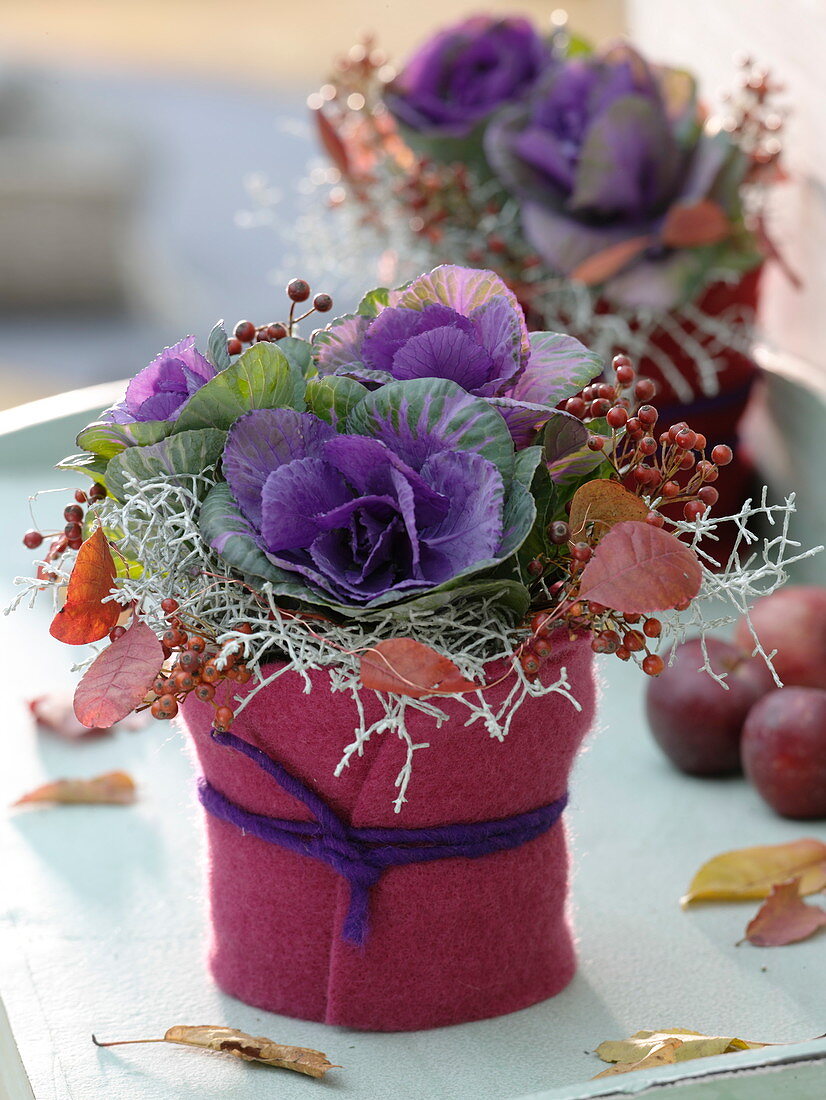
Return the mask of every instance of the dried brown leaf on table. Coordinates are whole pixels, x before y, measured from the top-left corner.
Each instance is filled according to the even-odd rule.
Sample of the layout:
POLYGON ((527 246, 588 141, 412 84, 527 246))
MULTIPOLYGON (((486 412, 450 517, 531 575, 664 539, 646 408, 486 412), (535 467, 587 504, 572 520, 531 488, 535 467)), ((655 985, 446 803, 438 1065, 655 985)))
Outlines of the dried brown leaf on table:
POLYGON ((197 1026, 177 1025, 169 1028, 161 1039, 115 1041, 101 1043, 92 1035, 93 1042, 99 1047, 166 1042, 229 1054, 240 1059, 286 1069, 316 1078, 322 1078, 329 1069, 341 1067, 329 1062, 325 1054, 313 1049, 280 1044, 264 1037, 254 1037, 235 1029, 223 1026, 201 1025, 197 1026))
POLYGON ((826 844, 814 838, 805 838, 800 840, 776 845, 751 847, 722 853, 705 863, 694 876, 681 903, 684 907, 697 900, 740 900, 767 897, 775 885, 795 877, 800 877, 800 895, 816 893, 826 887, 826 844))
POLYGON ((595 1076, 594 1080, 627 1073, 639 1070, 654 1068, 664 1065, 675 1064, 679 1059, 679 1052, 683 1045, 682 1041, 677 1038, 669 1038, 659 1043, 645 1056, 634 1062, 620 1062, 603 1071, 595 1076))
POLYGON ((112 733, 117 728, 137 730, 144 728, 150 719, 148 712, 133 714, 112 726, 90 728, 82 724, 75 715, 72 698, 69 694, 55 692, 42 695, 28 701, 28 707, 39 729, 48 731, 71 741, 97 737, 112 733))
POLYGON ((14 806, 42 803, 63 804, 128 804, 134 802, 136 795, 136 786, 131 777, 123 771, 114 771, 89 779, 61 779, 43 785, 25 794, 15 802, 14 806))
POLYGON ((733 1037, 709 1036, 692 1030, 679 1028, 641 1030, 625 1040, 610 1040, 602 1042, 595 1052, 603 1061, 627 1064, 635 1064, 649 1055, 664 1042, 677 1040, 679 1045, 674 1047, 677 1056, 672 1060, 683 1061, 749 1049, 760 1049, 768 1044, 748 1041, 733 1037))
POLYGON ((822 908, 805 903, 800 896, 800 879, 796 878, 776 885, 747 927, 745 940, 756 946, 766 947, 787 945, 807 938, 820 928, 826 925, 826 912, 822 908))
POLYGON ((74 740, 104 735, 112 732, 113 727, 100 727, 90 728, 81 724, 75 716, 71 697, 54 693, 39 696, 28 701, 28 707, 38 727, 70 740, 74 740))

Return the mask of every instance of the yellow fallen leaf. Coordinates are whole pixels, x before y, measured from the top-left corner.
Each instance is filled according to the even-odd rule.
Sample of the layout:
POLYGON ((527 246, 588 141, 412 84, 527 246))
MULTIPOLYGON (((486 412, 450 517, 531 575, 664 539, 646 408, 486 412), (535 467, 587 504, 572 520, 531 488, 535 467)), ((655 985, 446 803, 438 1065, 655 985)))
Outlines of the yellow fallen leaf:
POLYGON ((697 900, 741 900, 767 897, 775 885, 795 877, 800 877, 800 895, 816 893, 826 887, 826 844, 814 838, 805 838, 800 840, 777 845, 752 847, 727 852, 715 857, 703 865, 695 875, 680 903, 684 907, 697 900))
POLYGON ((597 1055, 604 1061, 625 1064, 632 1064, 647 1056, 663 1043, 672 1040, 678 1040, 679 1046, 675 1048, 675 1061, 683 1061, 749 1049, 760 1049, 768 1044, 750 1042, 733 1037, 711 1036, 681 1028, 670 1028, 653 1031, 647 1030, 639 1031, 628 1039, 602 1042, 596 1050, 597 1055))
POLYGON ((14 806, 42 803, 77 804, 129 804, 135 800, 136 786, 131 777, 123 771, 114 771, 89 779, 62 779, 45 784, 24 795, 15 802, 14 806))
POLYGON ((177 1025, 169 1028, 161 1039, 130 1040, 99 1042, 93 1034, 92 1039, 96 1046, 103 1047, 166 1042, 226 1053, 240 1059, 286 1069, 320 1079, 330 1068, 342 1068, 330 1063, 325 1054, 313 1049, 279 1044, 265 1037, 254 1037, 233 1028, 208 1025, 195 1026, 177 1025))
POLYGON ((679 1060, 679 1052, 683 1045, 680 1039, 670 1037, 657 1045, 645 1056, 634 1062, 620 1062, 603 1071, 595 1076, 593 1080, 613 1076, 674 1063, 679 1060))

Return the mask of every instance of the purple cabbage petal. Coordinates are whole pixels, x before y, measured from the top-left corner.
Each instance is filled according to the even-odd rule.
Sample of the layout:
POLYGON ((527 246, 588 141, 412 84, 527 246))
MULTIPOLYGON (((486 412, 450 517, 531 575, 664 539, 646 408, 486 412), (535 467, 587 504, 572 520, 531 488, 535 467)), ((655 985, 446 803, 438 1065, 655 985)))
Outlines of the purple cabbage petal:
POLYGON ((515 449, 520 450, 532 444, 537 431, 544 425, 552 414, 552 410, 543 404, 526 402, 506 396, 502 396, 487 399, 489 404, 499 412, 508 427, 515 449))
POLYGON ((546 462, 554 463, 568 455, 586 446, 589 435, 587 427, 577 418, 567 413, 557 410, 549 419, 543 434, 543 454, 546 462))
POLYGON ((718 179, 734 154, 738 159, 742 159, 745 169, 746 159, 738 150, 733 148, 727 134, 719 133, 715 135, 702 135, 693 152, 685 178, 680 188, 679 202, 694 203, 710 196, 718 179))
POLYGON ((510 478, 513 467, 513 446, 506 427, 499 415, 482 399, 473 397, 448 380, 425 379, 388 385, 370 394, 354 408, 347 421, 347 431, 379 439, 417 472, 431 455, 444 450, 472 450, 491 460, 510 478))
POLYGON ((521 307, 516 297, 500 277, 490 270, 481 270, 452 265, 442 265, 414 279, 409 285, 390 293, 390 304, 420 311, 431 303, 440 302, 466 317, 470 317, 479 307, 487 305, 493 298, 502 297, 510 304, 518 320, 520 335, 520 357, 526 362, 529 352, 528 333, 521 307))
POLYGON ((365 333, 373 318, 357 314, 336 319, 326 328, 315 335, 312 342, 313 358, 320 375, 348 373, 364 365, 361 350, 365 333))
POLYGON ((572 213, 620 218, 627 222, 638 223, 663 212, 675 191, 683 165, 680 151, 672 135, 661 104, 638 96, 627 96, 615 100, 591 125, 579 153, 576 184, 566 205, 572 213))
POLYGON ((156 420, 165 420, 171 418, 180 408, 187 399, 186 393, 156 392, 142 402, 134 418, 142 422, 156 420))
POLYGON ((471 322, 453 309, 440 303, 432 303, 419 310, 406 308, 384 308, 372 322, 364 337, 361 352, 364 365, 372 370, 381 370, 393 374, 396 355, 413 337, 436 328, 451 326, 470 335, 474 330, 471 322))
MULTIPOLYGON (((494 559, 502 537, 503 529, 504 484, 501 474, 495 466, 480 456, 469 452, 443 452, 430 458, 422 469, 422 475, 450 501, 450 510, 435 525, 421 532, 421 543, 429 552, 422 562, 423 571, 430 573, 437 562, 448 562, 448 575, 452 576, 466 568, 486 559, 494 559)), ((439 583, 448 576, 438 576, 439 583)))
POLYGON ((400 122, 419 132, 459 138, 467 136, 479 122, 498 106, 525 93, 552 61, 550 52, 530 22, 523 18, 500 18, 479 14, 438 33, 414 54, 385 96, 385 101, 400 122))
MULTIPOLYGON (((409 544, 398 546, 401 525, 398 520, 394 520, 384 528, 374 544, 369 560, 359 567, 354 564, 347 533, 335 530, 321 536, 312 543, 309 556, 313 566, 321 572, 331 590, 340 600, 364 603, 392 588, 401 587, 394 584, 394 558, 404 562, 404 551, 409 549, 409 544)), ((408 585, 421 583, 411 579, 408 585)))
POLYGON ((482 346, 457 328, 444 327, 419 334, 407 342, 395 355, 393 374, 396 379, 402 381, 420 378, 446 378, 455 382, 468 392, 477 394, 491 388, 489 378, 494 366, 492 358, 482 346))
POLYGON ((563 194, 572 190, 575 184, 575 171, 576 163, 571 154, 570 146, 550 131, 529 125, 520 133, 516 135, 512 146, 514 154, 526 164, 542 175, 563 194))
POLYGON ((319 458, 307 457, 294 460, 273 470, 266 478, 261 497, 262 515, 260 527, 264 545, 269 553, 276 554, 281 551, 304 548, 321 533, 339 524, 337 516, 335 520, 327 519, 328 515, 353 504, 352 494, 341 475, 332 467, 319 458))
POLYGON ((470 316, 480 343, 484 346, 494 363, 495 370, 486 387, 473 391, 480 396, 492 396, 497 393, 518 374, 522 363, 522 336, 523 310, 514 311, 510 299, 496 296, 472 311, 470 316))
POLYGON ((413 493, 419 523, 426 524, 435 522, 446 513, 448 504, 438 491, 434 490, 421 475, 380 440, 358 435, 340 435, 325 443, 322 452, 324 459, 335 467, 355 490, 358 494, 392 494, 397 488, 399 483, 397 475, 401 474, 406 484, 410 486, 413 493))
POLYGON ((607 281, 603 287, 606 299, 616 306, 660 312, 676 308, 684 297, 685 287, 695 279, 703 264, 703 255, 692 249, 681 249, 670 253, 660 259, 638 262, 607 281))
POLYGON ((290 409, 263 409, 252 411, 238 419, 229 431, 223 457, 223 473, 236 501, 245 515, 259 528, 262 520, 261 497, 264 485, 271 471, 296 459, 317 455, 322 444, 336 434, 332 426, 309 413, 300 413, 290 409))
POLYGON ((145 368, 136 375, 128 384, 123 404, 119 407, 119 411, 141 421, 170 418, 190 395, 215 376, 216 370, 194 347, 195 336, 188 336, 174 345, 165 349, 145 368), (170 400, 153 405, 146 405, 161 392, 178 398, 175 404, 170 400), (169 409, 165 415, 155 415, 152 407, 169 409))
POLYGON ((549 332, 536 332, 531 334, 531 356, 526 367, 506 395, 516 401, 554 407, 563 400, 576 394, 603 371, 603 361, 576 339, 566 334, 549 332))
POLYGON ((522 222, 525 235, 540 256, 554 272, 568 276, 585 260, 604 249, 645 232, 645 228, 637 226, 619 225, 596 226, 585 223, 533 202, 527 202, 522 209, 522 222))

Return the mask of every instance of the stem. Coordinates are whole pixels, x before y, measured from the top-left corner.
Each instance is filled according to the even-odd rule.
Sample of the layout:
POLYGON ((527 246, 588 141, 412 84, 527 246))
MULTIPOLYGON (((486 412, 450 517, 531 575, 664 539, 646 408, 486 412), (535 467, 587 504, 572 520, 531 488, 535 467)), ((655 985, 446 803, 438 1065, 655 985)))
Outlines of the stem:
POLYGON ((94 1045, 101 1048, 119 1045, 145 1044, 152 1043, 159 1043, 167 1041, 163 1038, 155 1039, 127 1040, 104 1042, 99 1041, 93 1033, 91 1037, 94 1045))

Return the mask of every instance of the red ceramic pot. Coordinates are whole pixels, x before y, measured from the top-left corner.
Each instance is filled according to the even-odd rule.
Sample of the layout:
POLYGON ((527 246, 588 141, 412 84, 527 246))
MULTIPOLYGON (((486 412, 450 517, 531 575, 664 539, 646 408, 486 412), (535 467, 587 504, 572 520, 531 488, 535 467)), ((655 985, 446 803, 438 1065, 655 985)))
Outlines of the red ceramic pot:
MULTIPOLYGON (((485 1018, 521 1009, 562 991, 575 971, 574 945, 567 915, 568 853, 563 820, 518 847, 470 858, 454 856, 386 869, 369 893, 369 931, 363 947, 347 941, 341 933, 350 901, 349 883, 327 863, 254 836, 212 812, 206 818, 211 929, 210 964, 216 981, 225 991, 254 1006, 282 1014, 356 1028, 385 1031, 423 1029, 485 1018)), ((561 637, 543 673, 552 682, 564 666, 581 710, 557 693, 524 702, 502 743, 478 724, 466 728, 467 708, 450 698, 439 701, 451 719, 440 727, 420 712, 410 712, 408 728, 414 743, 430 742, 415 752, 407 803, 394 813, 395 780, 405 760, 405 745, 393 733, 374 734, 361 757, 355 755, 339 779, 332 774, 357 724, 350 694, 330 692, 327 671, 313 672, 313 692, 305 694, 300 676, 289 672, 258 693, 233 724, 232 734, 278 761, 350 826, 413 829, 509 819, 555 802, 565 795, 573 759, 594 717, 592 654, 587 640, 561 637)), ((300 823, 313 820, 308 810, 250 759, 211 737, 212 707, 190 699, 183 711, 206 780, 218 795, 257 815, 300 823)), ((381 716, 379 698, 364 692, 368 722, 381 716)), ((513 680, 488 691, 492 706, 502 702, 513 680)))

